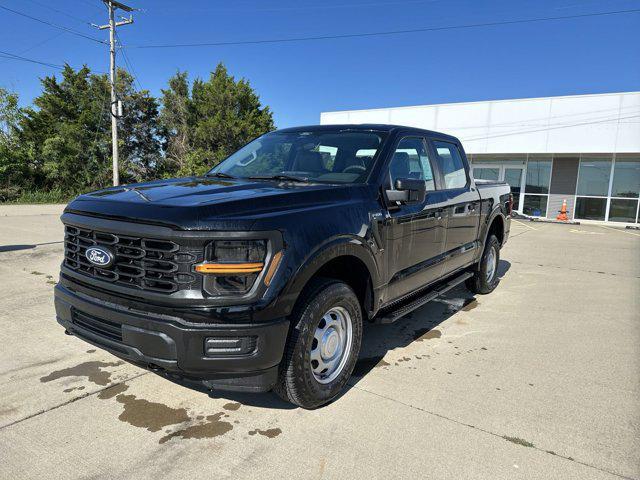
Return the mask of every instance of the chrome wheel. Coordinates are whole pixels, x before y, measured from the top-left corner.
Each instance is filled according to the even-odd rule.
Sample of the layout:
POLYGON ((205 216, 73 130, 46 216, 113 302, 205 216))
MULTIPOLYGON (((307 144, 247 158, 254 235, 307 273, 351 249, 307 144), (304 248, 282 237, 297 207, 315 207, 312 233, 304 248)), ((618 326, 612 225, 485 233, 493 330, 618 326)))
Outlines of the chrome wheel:
POLYGON ((492 246, 487 254, 486 261, 486 265, 485 276, 487 283, 491 283, 494 277, 496 272, 497 262, 496 263, 497 256, 495 247, 492 246))
POLYGON ((323 315, 315 331, 310 354, 312 374, 319 383, 326 384, 334 380, 341 372, 347 362, 353 341, 352 326, 352 318, 346 309, 342 307, 333 307, 323 315))

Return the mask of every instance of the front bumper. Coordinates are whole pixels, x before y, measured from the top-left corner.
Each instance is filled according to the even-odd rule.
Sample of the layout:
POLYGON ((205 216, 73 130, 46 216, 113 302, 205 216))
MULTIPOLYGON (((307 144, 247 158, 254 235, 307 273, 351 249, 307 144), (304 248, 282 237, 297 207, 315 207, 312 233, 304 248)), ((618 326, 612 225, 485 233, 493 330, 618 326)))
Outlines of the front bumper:
POLYGON ((269 391, 276 382, 278 366, 281 361, 290 323, 287 319, 278 319, 270 322, 247 324, 195 324, 176 317, 127 308, 73 291, 58 283, 55 289, 55 305, 57 320, 68 332, 121 358, 177 381, 197 382, 214 389, 242 391, 269 391), (242 353, 205 353, 205 339, 211 339, 218 344, 240 339, 242 353))

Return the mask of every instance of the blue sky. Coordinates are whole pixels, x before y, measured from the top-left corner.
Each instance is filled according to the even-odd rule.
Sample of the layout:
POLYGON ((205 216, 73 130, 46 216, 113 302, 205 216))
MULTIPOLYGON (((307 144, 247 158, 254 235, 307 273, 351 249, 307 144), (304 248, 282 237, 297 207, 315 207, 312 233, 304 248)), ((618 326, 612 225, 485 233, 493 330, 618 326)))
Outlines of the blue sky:
MULTIPOLYGON (((191 77, 205 77, 222 60, 234 76, 247 78, 258 92, 264 104, 271 106, 278 127, 318 123, 321 111, 368 108, 464 101, 640 90, 640 12, 617 15, 372 37, 273 44, 187 48, 149 49, 127 48, 128 55, 141 85, 158 95, 170 76, 178 70, 188 71, 191 77)), ((277 1, 238 0, 233 2, 203 1, 128 0, 127 4, 145 10, 134 14, 135 24, 118 29, 124 45, 164 44, 251 40, 360 33, 563 16, 640 8, 639 0, 536 0, 369 0, 277 1)), ((107 47, 0 9, 0 50, 55 64, 67 62, 76 68, 85 63, 95 70, 108 71, 107 47)), ((107 32, 94 30, 84 22, 105 23, 107 13, 100 0, 0 0, 2 6, 106 40, 107 32)), ((18 92, 24 105, 40 92, 39 78, 57 72, 49 67, 0 58, 0 86, 18 92)))

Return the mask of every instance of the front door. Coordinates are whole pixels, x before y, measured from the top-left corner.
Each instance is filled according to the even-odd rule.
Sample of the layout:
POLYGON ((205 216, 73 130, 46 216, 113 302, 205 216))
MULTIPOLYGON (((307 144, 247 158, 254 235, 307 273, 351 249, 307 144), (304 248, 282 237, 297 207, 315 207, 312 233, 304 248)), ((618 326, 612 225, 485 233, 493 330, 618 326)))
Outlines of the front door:
POLYGON ((400 178, 419 179, 425 181, 427 194, 424 202, 419 204, 396 204, 389 207, 385 224, 385 244, 387 268, 388 287, 386 300, 393 300, 422 287, 438 279, 442 270, 442 255, 445 237, 444 206, 442 197, 436 188, 437 184, 429 157, 425 139, 411 136, 402 138, 398 143, 390 163, 387 189, 394 189, 395 181, 400 178))

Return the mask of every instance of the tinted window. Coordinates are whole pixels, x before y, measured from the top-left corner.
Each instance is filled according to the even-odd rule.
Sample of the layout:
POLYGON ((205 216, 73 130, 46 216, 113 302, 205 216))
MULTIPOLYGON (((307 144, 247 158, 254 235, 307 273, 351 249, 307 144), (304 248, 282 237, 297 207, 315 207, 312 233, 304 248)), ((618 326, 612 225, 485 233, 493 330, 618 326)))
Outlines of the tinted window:
POLYGON ((551 168, 552 162, 550 157, 548 158, 530 158, 527 164, 525 193, 533 193, 548 194, 551 174, 551 168))
POLYGON ((448 142, 438 141, 433 141, 434 147, 437 154, 437 161, 444 178, 445 189, 462 188, 467 184, 467 178, 463 160, 456 145, 448 142))
POLYGON ((631 157, 617 156, 614 167, 614 175, 611 196, 616 197, 638 198, 640 191, 640 156, 636 157, 631 157))
POLYGON ((424 139, 415 137, 406 137, 399 142, 390 163, 390 173, 392 188, 397 179, 402 178, 425 180, 427 192, 435 190, 433 175, 427 151, 425 145, 424 139))
POLYGON ((578 197, 576 199, 575 218, 579 219, 596 220, 605 220, 606 203, 607 203, 606 198, 600 198, 578 197))
POLYGON ((524 203, 523 207, 523 211, 526 215, 533 216, 537 217, 546 216, 547 204, 547 200, 548 200, 546 195, 525 195, 524 203))
POLYGON ((577 195, 594 196, 607 196, 608 194, 611 169, 611 159, 605 159, 587 158, 580 161, 578 177, 577 195))

